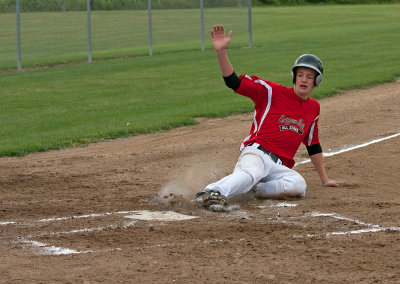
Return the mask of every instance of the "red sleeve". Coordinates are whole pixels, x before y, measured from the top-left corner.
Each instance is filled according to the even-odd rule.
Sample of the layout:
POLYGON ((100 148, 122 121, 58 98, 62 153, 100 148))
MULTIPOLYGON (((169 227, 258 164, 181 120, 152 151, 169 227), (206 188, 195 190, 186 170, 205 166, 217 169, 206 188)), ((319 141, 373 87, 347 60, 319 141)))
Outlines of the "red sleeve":
POLYGON ((265 86, 265 85, 263 80, 256 76, 240 75, 241 83, 239 87, 235 92, 239 94, 247 97, 251 99, 255 102, 258 100, 264 100, 265 96, 265 94, 269 92, 265 86))

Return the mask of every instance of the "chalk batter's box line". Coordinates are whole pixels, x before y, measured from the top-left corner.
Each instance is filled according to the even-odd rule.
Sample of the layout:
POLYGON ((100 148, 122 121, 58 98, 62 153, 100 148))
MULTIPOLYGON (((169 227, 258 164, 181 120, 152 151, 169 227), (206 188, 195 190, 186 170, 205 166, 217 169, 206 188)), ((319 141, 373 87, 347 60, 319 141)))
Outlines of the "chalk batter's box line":
MULTIPOLYGON (((389 231, 400 231, 400 227, 392 226, 388 227, 386 226, 382 226, 375 224, 366 223, 362 221, 352 218, 345 217, 340 215, 336 213, 329 213, 313 212, 304 216, 300 216, 300 218, 315 217, 327 217, 339 220, 344 220, 356 224, 356 225, 366 227, 356 230, 340 231, 324 233, 313 234, 301 235, 295 235, 295 237, 318 237, 322 236, 326 237, 343 235, 347 235, 367 233, 375 233, 389 231)), ((293 218, 299 218, 298 216, 293 218)))
MULTIPOLYGON (((30 235, 23 237, 20 236, 13 242, 22 244, 22 246, 26 248, 28 246, 38 253, 40 255, 65 255, 78 254, 97 253, 101 253, 115 251, 120 251, 120 248, 110 248, 99 250, 87 250, 81 251, 68 248, 54 246, 38 241, 32 239, 34 238, 61 235, 67 235, 91 232, 98 232, 108 230, 118 229, 123 228, 125 229, 131 226, 136 222, 133 221, 129 221, 122 225, 123 226, 113 224, 103 227, 99 227, 78 229, 67 231, 49 232, 45 232, 38 234, 34 235, 30 235)), ((78 219, 87 218, 93 218, 116 215, 117 214, 128 214, 137 213, 141 211, 121 211, 119 212, 108 213, 100 214, 91 214, 76 216, 42 219, 32 222, 31 224, 43 222, 54 222, 78 219)), ((8 225, 25 225, 28 223, 7 222, 8 225)))

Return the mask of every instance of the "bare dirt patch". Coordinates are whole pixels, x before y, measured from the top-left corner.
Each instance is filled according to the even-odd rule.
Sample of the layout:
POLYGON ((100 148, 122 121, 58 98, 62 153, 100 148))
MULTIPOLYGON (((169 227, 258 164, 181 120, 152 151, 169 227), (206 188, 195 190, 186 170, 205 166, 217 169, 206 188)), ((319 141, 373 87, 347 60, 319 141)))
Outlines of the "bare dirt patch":
MULTIPOLYGON (((170 131, 94 144, 87 147, 33 154, 24 157, 0 159, 0 282, 8 283, 69 282, 73 283, 106 282, 160 282, 164 283, 235 282, 275 283, 290 282, 326 282, 330 283, 359 282, 370 283, 374 282, 399 283, 400 225, 400 164, 398 160, 400 152, 400 136, 324 159, 330 177, 345 180, 346 184, 339 188, 323 188, 310 162, 295 167, 306 179, 308 186, 305 198, 288 200, 257 200, 250 194, 230 201, 240 209, 227 212, 209 212, 190 201, 195 192, 202 190, 205 185, 230 173, 235 165, 241 140, 248 135, 252 113, 217 119, 201 119, 198 125, 180 128, 170 131), (144 220, 131 216, 152 212, 158 216, 166 211, 171 211, 196 218, 184 220, 144 220)), ((325 153, 400 133, 400 80, 365 90, 356 90, 321 100, 320 136, 325 153)), ((301 160, 307 157, 305 149, 301 148, 296 159, 301 160)))

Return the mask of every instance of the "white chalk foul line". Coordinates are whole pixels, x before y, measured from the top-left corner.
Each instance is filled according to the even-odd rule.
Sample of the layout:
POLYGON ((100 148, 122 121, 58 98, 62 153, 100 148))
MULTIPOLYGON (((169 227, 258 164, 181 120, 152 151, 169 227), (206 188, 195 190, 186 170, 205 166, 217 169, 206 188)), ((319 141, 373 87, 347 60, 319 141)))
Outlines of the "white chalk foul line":
MULTIPOLYGON (((358 145, 342 149, 338 151, 326 153, 322 153, 324 157, 328 157, 340 154, 346 152, 354 150, 360 148, 368 146, 372 144, 378 143, 383 141, 386 140, 400 136, 400 133, 398 133, 385 137, 377 139, 358 145)), ((298 165, 309 163, 311 160, 309 159, 307 159, 296 163, 296 167, 298 165)))

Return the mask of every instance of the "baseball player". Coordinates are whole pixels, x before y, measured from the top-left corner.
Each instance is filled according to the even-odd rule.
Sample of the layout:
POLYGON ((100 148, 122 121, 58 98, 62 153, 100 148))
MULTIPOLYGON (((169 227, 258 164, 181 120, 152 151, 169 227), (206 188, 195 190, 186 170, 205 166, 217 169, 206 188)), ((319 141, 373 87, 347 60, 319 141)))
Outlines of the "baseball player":
POLYGON ((232 31, 226 36, 223 25, 216 25, 211 32, 211 37, 225 84, 235 92, 251 99, 255 106, 255 113, 249 136, 245 138, 240 148, 241 152, 233 173, 214 183, 207 185, 204 191, 198 193, 192 198, 207 207, 215 204, 226 205, 229 198, 238 195, 246 193, 253 189, 256 197, 264 198, 291 197, 305 197, 306 182, 300 174, 292 169, 295 163, 293 158, 301 143, 305 144, 311 160, 324 186, 331 186, 336 187, 343 183, 328 178, 323 161, 322 148, 319 141, 318 132, 318 121, 320 110, 320 104, 309 96, 314 88, 320 86, 323 76, 323 65, 319 58, 311 54, 303 54, 296 60, 292 69, 293 88, 286 87, 254 76, 243 75, 237 76, 229 60, 226 49, 232 38, 232 31))

